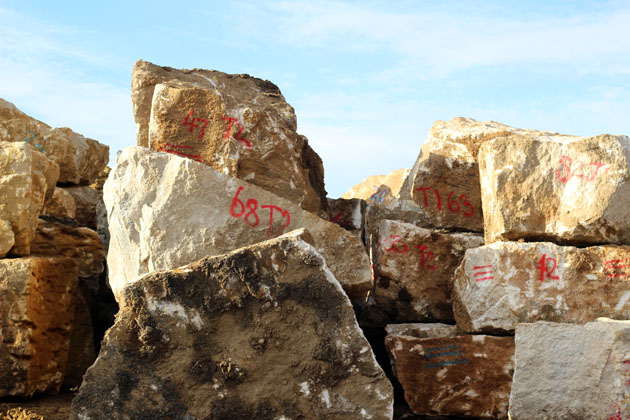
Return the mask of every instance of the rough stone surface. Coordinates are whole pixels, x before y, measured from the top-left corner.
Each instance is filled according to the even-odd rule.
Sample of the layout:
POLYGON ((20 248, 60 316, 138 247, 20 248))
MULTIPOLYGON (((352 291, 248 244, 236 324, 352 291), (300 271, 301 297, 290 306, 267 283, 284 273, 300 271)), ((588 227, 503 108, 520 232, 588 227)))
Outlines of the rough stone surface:
POLYGON ((547 240, 559 243, 579 245, 605 243, 630 244, 630 208, 627 204, 630 194, 630 137, 602 135, 586 138, 554 136, 546 137, 515 136, 486 142, 480 149, 479 159, 485 221, 486 242, 523 239, 530 240, 547 240))
POLYGON ((61 386, 66 367, 75 310, 75 298, 77 287, 78 270, 75 260, 68 258, 28 257, 24 258, 0 260, 0 321, 2 340, 0 340, 0 396, 16 396, 29 397, 37 392, 56 393, 61 386))
POLYGON ((138 145, 183 156, 205 163, 227 175, 247 181, 264 189, 299 204, 303 209, 317 213, 321 210, 326 214, 327 208, 323 166, 320 158, 310 147, 306 138, 297 133, 297 122, 293 108, 286 102, 277 86, 270 82, 244 75, 232 75, 210 70, 178 70, 139 61, 134 66, 132 81, 132 96, 138 132, 138 145))
MULTIPOLYGON (((0 220, 10 223, 13 234, 13 240, 5 222, 0 227, 0 250, 5 250, 10 242, 15 243, 8 252, 12 255, 25 256, 30 254, 30 244, 33 239, 39 215, 43 209, 47 194, 53 195, 52 189, 59 175, 59 167, 40 153, 35 151, 24 143, 16 143, 0 141, 0 220)), ((8 253, 0 253, 0 258, 8 253)))
POLYGON ((325 258, 332 271, 352 299, 364 298, 372 284, 369 259, 362 242, 353 234, 302 209, 288 200, 276 196, 255 186, 223 174, 203 164, 184 158, 139 147, 130 147, 123 150, 118 159, 117 164, 104 186, 104 197, 108 212, 111 239, 108 253, 109 281, 116 296, 126 284, 149 272, 174 268, 206 256, 227 252, 235 248, 258 242, 296 228, 307 228, 313 236, 315 246, 325 258))
POLYGON ((77 293, 75 314, 70 344, 68 351, 68 360, 64 377, 64 386, 74 387, 79 386, 82 382, 83 376, 88 368, 92 365, 96 358, 94 343, 94 334, 91 315, 86 298, 81 293, 77 293))
POLYGON ((355 320, 352 305, 316 249, 299 238, 304 233, 298 232, 218 256, 206 258, 175 270, 149 274, 126 288, 124 301, 114 326, 109 330, 97 361, 89 370, 73 405, 73 419, 96 419, 153 418, 230 420, 235 419, 391 419, 393 407, 392 387, 375 359, 355 320))
POLYGON ((423 146, 419 156, 401 190, 400 197, 404 199, 413 199, 418 206, 424 210, 436 227, 455 228, 477 231, 482 231, 484 227, 481 198, 479 171, 477 159, 480 146, 489 140, 523 136, 528 136, 532 138, 571 138, 554 133, 516 128, 492 121, 481 122, 468 118, 457 117, 450 121, 437 121, 431 129, 423 146))
POLYGON ((68 128, 53 128, 25 114, 12 104, 0 98, 0 141, 5 141, 29 144, 33 150, 38 150, 60 166, 59 182, 79 184, 88 184, 94 181, 97 175, 105 166, 109 158, 109 147, 74 132, 68 128))
POLYGON ((75 218, 82 226, 87 227, 93 230, 97 230, 98 226, 98 215, 97 208, 102 202, 102 192, 89 186, 75 186, 63 188, 65 191, 71 194, 75 201, 76 205, 76 211, 75 218))
POLYGON ((10 222, 6 220, 0 219, 0 256, 6 255, 15 244, 15 236, 10 222))
POLYGON ((612 321, 603 319, 583 325, 577 325, 543 322, 532 324, 521 324, 516 327, 516 364, 510 398, 510 415, 512 420, 583 419, 621 420, 630 417, 630 321, 612 321))
POLYGON ((45 203, 45 207, 41 214, 64 218, 75 218, 76 212, 76 205, 74 197, 64 189, 59 187, 55 187, 52 198, 45 203))
POLYGON ((362 232, 365 224, 365 218, 366 204, 364 200, 358 199, 332 199, 328 198, 329 219, 330 221, 339 225, 345 229, 351 231, 355 231, 362 232))
POLYGON ((388 335, 385 340, 396 376, 404 390, 405 398, 414 413, 430 415, 457 415, 483 419, 507 419, 508 406, 512 376, 514 369, 514 337, 496 337, 481 335, 464 335, 435 338, 420 338, 403 335, 388 335))
POLYGON ((499 242, 467 251, 462 263, 455 273, 453 296, 454 312, 458 327, 465 331, 488 332, 500 332, 513 331, 518 322, 548 321, 578 323, 582 324, 600 317, 630 319, 630 262, 630 247, 616 246, 601 246, 582 248, 560 246, 550 243, 499 242))
POLYGON ((451 337, 461 334, 455 325, 444 324, 440 323, 401 323, 399 324, 390 324, 385 327, 385 330, 388 335, 397 336, 404 335, 419 338, 430 338, 451 337))
POLYGON ((471 233, 447 233, 418 227, 414 225, 397 221, 383 220, 379 228, 379 236, 374 246, 373 261, 376 280, 371 311, 380 313, 383 325, 394 322, 454 322, 451 301, 451 291, 453 274, 461 262, 467 249, 483 246, 483 236, 471 233))
POLYGON ((368 177, 360 183, 351 187, 348 191, 341 196, 341 198, 348 199, 356 198, 366 200, 372 199, 381 200, 377 190, 383 185, 388 186, 392 196, 397 197, 403 183, 411 170, 404 168, 400 169, 396 170, 387 175, 374 175, 368 177))

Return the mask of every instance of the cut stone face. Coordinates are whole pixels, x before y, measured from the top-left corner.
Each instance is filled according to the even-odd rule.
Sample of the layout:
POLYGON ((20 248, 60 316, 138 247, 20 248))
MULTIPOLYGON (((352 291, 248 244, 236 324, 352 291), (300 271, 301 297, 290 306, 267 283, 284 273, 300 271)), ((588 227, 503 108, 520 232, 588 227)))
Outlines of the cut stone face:
POLYGON ((26 256, 30 254, 30 245, 34 237, 39 215, 43 209, 47 195, 52 196, 55 183, 59 175, 59 167, 40 153, 33 150, 25 144, 0 141, 0 221, 4 221, 0 227, 0 250, 10 250, 0 253, 0 258, 8 254, 20 256, 26 256), (9 224, 12 231, 13 239, 6 225, 9 224), (12 247, 8 246, 13 241, 12 247))
POLYGON ((455 273, 453 296, 455 318, 460 329, 470 332, 506 332, 513 331, 517 323, 543 321, 578 323, 582 324, 603 316, 619 319, 630 319, 630 247, 614 246, 600 246, 584 248, 567 247, 546 243, 499 242, 466 251, 462 264, 455 273))
MULTIPOLYGON (((445 325, 433 324, 439 331, 435 334, 439 337, 421 338, 406 335, 388 334, 385 341, 396 377, 404 389, 405 399, 415 414, 468 416, 485 419, 507 419, 508 405, 514 365, 514 337, 495 337, 483 335, 461 335, 445 336, 445 325)), ((429 327, 422 330, 428 336, 432 335, 429 327)))
POLYGON ((0 260, 0 348, 0 396, 14 396, 29 397, 38 392, 57 393, 62 383, 66 367, 75 311, 75 297, 77 289, 78 270, 76 262, 69 258, 27 257, 29 258, 5 259, 0 260))
POLYGON ((455 228, 481 232, 484 228, 482 209, 479 170, 477 159, 480 146, 491 139, 503 139, 515 136, 528 136, 532 138, 576 138, 548 132, 516 128, 492 121, 481 122, 468 118, 457 117, 447 122, 438 120, 431 129, 422 147, 420 154, 400 192, 401 199, 412 200, 423 209, 436 227, 455 228))
POLYGON ((372 286, 369 258, 361 241, 353 234, 302 209, 292 202, 274 195, 255 186, 220 173, 206 165, 170 154, 154 152, 141 147, 131 147, 123 150, 114 169, 104 186, 104 198, 107 209, 111 236, 108 254, 109 280, 115 295, 119 295, 122 288, 142 275, 153 271, 171 269, 210 255, 215 255, 270 238, 296 228, 307 228, 312 235, 316 247, 324 257, 333 272, 352 299, 363 299, 372 286))
POLYGON ((504 240, 547 240, 559 243, 580 245, 613 243, 618 244, 630 244, 630 208, 627 204, 630 197, 630 137, 603 135, 589 138, 563 137, 514 137, 487 142, 480 148, 479 159, 485 221, 486 243, 504 240))
POLYGON ((14 142, 28 144, 54 162, 60 166, 59 182, 78 184, 88 184, 94 181, 97 175, 105 166, 109 158, 109 147, 72 131, 68 128, 53 128, 23 113, 14 105, 0 98, 0 141, 14 142))
POLYGON ((512 420, 577 419, 591 419, 622 420, 630 416, 630 339, 630 322, 601 319, 584 325, 575 325, 545 322, 530 324, 521 324, 516 327, 516 366, 510 398, 510 415, 512 420))
POLYGON ((232 75, 210 70, 177 70, 157 66, 140 60, 134 67, 132 85, 135 117, 138 127, 138 145, 181 156, 202 162, 227 175, 244 180, 296 203, 307 211, 328 213, 321 158, 310 148, 307 138, 296 133, 297 125, 294 109, 286 102, 279 89, 273 83, 244 75, 232 75))
POLYGON ((123 419, 131 416, 148 418, 231 419, 367 419, 392 419, 393 397, 391 385, 378 365, 356 322, 351 303, 315 248, 300 239, 304 232, 295 233, 237 250, 228 254, 206 258, 175 270, 151 273, 124 289, 124 301, 113 327, 109 330, 97 361, 89 370, 73 405, 73 419, 123 419))
POLYGON ((448 233, 421 228, 413 225, 396 221, 382 220, 373 257, 376 280, 374 292, 374 303, 371 310, 382 312, 383 322, 420 322, 424 321, 453 322, 451 296, 452 278, 463 257, 466 250, 483 245, 483 237, 477 234, 467 233, 448 233))

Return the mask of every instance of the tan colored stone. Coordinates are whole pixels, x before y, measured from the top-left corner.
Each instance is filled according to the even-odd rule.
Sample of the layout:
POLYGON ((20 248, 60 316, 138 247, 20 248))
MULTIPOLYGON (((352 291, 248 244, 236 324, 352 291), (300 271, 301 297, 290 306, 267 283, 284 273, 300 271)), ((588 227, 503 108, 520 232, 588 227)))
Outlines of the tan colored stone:
MULTIPOLYGON (((23 143, 15 143, 0 141, 0 220, 10 223, 14 238, 14 244, 8 254, 24 256, 30 254, 30 244, 33 239, 39 215, 43 209, 45 200, 49 186, 54 184, 59 174, 59 167, 43 155, 23 143)), ((4 240, 1 248, 6 249, 11 239, 4 223, 4 240)), ((0 258, 4 256, 6 253, 0 253, 0 258)))
POLYGON ((62 217, 75 218, 76 212, 76 204, 73 196, 63 188, 55 187, 53 197, 45 203, 45 207, 41 214, 49 215, 57 217, 62 217))
POLYGON ((104 186, 104 199, 107 209, 111 237, 108 254, 109 280, 115 295, 119 297, 124 286, 146 273, 174 268, 209 255, 214 255, 270 238, 296 228, 307 228, 313 236, 315 245, 352 299, 363 299, 372 286, 369 259, 362 243, 355 235, 302 209, 291 201, 276 196, 255 186, 220 173, 206 165, 170 154, 156 152, 140 147, 128 147, 120 153, 116 166, 104 186))
POLYGON ((74 198, 76 207, 75 218, 80 225, 87 227, 93 230, 97 230, 98 226, 98 218, 97 209, 100 203, 102 203, 102 192, 89 186, 74 186, 70 187, 65 187, 64 190, 70 194, 74 198))
POLYGON ((424 210, 436 227, 467 229, 471 231, 483 231, 484 225, 482 210, 479 171, 477 160, 479 148, 486 142, 493 139, 504 139, 517 136, 528 136, 534 138, 570 138, 554 133, 516 128, 492 121, 481 122, 468 118, 459 117, 447 122, 437 121, 431 129, 416 162, 402 188, 400 194, 401 199, 411 199, 424 210))
POLYGON ((584 325, 575 325, 545 322, 538 322, 534 324, 521 324, 516 327, 516 365, 510 399, 510 415, 512 420, 585 419, 620 420, 630 418, 630 322, 601 319, 584 325))
POLYGON ((306 418, 334 420, 388 420, 392 418, 393 394, 391 385, 375 360, 367 341, 356 323, 352 305, 316 249, 299 238, 305 233, 299 231, 222 255, 206 258, 175 270, 150 274, 125 288, 123 305, 95 363, 89 370, 73 405, 73 419, 126 419, 132 413, 140 413, 147 418, 192 419, 288 419, 306 418))
POLYGON ((396 377, 404 389, 405 399, 416 414, 467 416, 483 419, 507 419, 508 405, 514 365, 514 337, 496 337, 481 335, 464 335, 435 338, 420 338, 402 335, 387 335, 385 343, 391 358, 396 377))
POLYGON ((37 392, 57 393, 62 383, 67 360, 74 315, 78 273, 76 262, 69 258, 30 257, 26 258, 0 260, 0 288, 2 339, 0 349, 0 396, 16 396, 29 397, 37 392))
POLYGON ((297 125, 294 110, 285 100, 277 86, 270 82, 244 75, 232 75, 210 70, 177 70, 138 61, 134 67, 132 78, 132 96, 138 131, 138 145, 200 161, 230 176, 244 180, 296 203, 306 210, 317 213, 321 210, 327 212, 326 193, 324 188, 323 165, 320 158, 310 147, 306 138, 296 133, 297 125))
POLYGON ((27 143, 31 146, 59 165, 60 169, 59 182, 79 184, 88 184, 94 181, 97 175, 105 166, 109 158, 109 147, 74 132, 68 128, 53 128, 23 113, 14 105, 0 98, 0 141, 27 143))
POLYGON ((460 329, 470 332, 512 332, 518 322, 552 321, 556 322, 585 323, 600 317, 630 319, 630 270, 630 247, 612 246, 601 246, 582 248, 560 246, 550 243, 497 242, 486 246, 468 250, 461 265, 455 273, 453 296, 455 318, 460 329))
POLYGON ((374 300, 369 310, 380 315, 372 315, 373 319, 382 319, 382 325, 395 322, 454 322, 451 301, 451 291, 453 274, 461 262, 467 249, 474 248, 483 245, 483 237, 477 234, 467 233, 449 233, 417 227, 411 224, 388 220, 382 220, 379 229, 379 235, 374 246, 373 261, 375 276, 374 300))
POLYGON ((378 192, 379 187, 386 185, 389 189, 393 197, 397 197, 402 186, 410 171, 409 169, 403 168, 396 170, 387 175, 373 175, 368 177, 360 183, 352 187, 340 197, 346 199, 351 199, 356 198, 366 200, 374 200, 381 201, 378 192))
POLYGON ((588 138, 566 137, 514 137, 487 142, 480 149, 479 158, 487 243, 503 240, 547 240, 568 244, 592 244, 605 243, 630 244, 630 206, 626 205, 630 197, 630 137, 602 135, 588 138))
POLYGON ((9 251, 15 244, 15 236, 13 232, 11 224, 7 220, 0 219, 0 256, 6 255, 9 251))

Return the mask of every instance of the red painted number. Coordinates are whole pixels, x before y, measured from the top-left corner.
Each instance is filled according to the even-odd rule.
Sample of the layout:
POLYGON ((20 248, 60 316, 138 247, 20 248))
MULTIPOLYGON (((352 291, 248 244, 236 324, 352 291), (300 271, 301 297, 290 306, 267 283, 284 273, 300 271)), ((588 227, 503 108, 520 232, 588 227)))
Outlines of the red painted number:
MULTIPOLYGON (((244 187, 239 187, 234 197, 230 206, 230 213, 232 217, 237 218, 244 216, 243 219, 246 224, 252 227, 257 227, 260 223, 260 219, 257 213, 259 206, 258 200, 252 198, 248 199, 244 205, 243 201, 239 198, 240 193, 244 190, 244 187)), ((290 212, 274 205, 263 205, 259 207, 265 209, 269 209, 269 225, 267 231, 267 236, 271 237, 274 233, 273 229, 274 221, 274 210, 281 214, 280 215, 282 219, 286 219, 286 223, 278 230, 277 234, 281 233, 290 225, 290 212)))
MULTIPOLYGON (((462 212, 465 217, 472 217, 474 214, 474 207, 467 199, 466 194, 462 194, 458 197, 454 196, 455 192, 451 191, 447 199, 447 206, 448 210, 454 213, 462 212)), ((415 191, 422 191, 424 203, 425 207, 429 207, 429 200, 426 192, 432 190, 432 187, 418 187, 415 191)), ((434 192, 436 197, 436 208, 441 211, 443 210, 442 203, 442 198, 438 190, 434 188, 434 192)))
POLYGON ((202 139, 205 133, 206 128, 208 123, 208 119, 198 118, 193 118, 194 109, 191 109, 183 121, 182 125, 189 126, 189 132, 193 132, 194 128, 198 128, 200 124, 194 124, 197 122, 204 122, 201 130, 199 135, 199 139, 202 139))
POLYGON ((247 148, 251 148, 251 143, 245 138, 241 137, 241 133, 242 133, 244 129, 244 125, 240 123, 237 119, 232 117, 222 116, 222 119, 228 122, 228 126, 226 130, 224 135, 224 139, 228 139, 231 137, 238 141, 243 142, 247 148), (236 134, 231 135, 232 125, 235 124, 241 127, 236 134))
POLYGON ((428 251, 428 246, 421 244, 423 245, 416 245, 416 248, 418 248, 421 254, 421 260, 420 265, 425 268, 433 270, 435 270, 438 268, 434 265, 429 263, 434 262, 435 256, 432 251, 428 251), (429 252, 425 254, 425 251, 429 252))
POLYGON ((543 282, 545 278, 557 280, 560 278, 556 275, 552 275, 557 267, 557 262, 554 258, 545 256, 547 255, 543 253, 543 255, 539 261, 537 268, 540 272, 540 281, 543 282), (547 266, 547 260, 551 261, 553 265, 550 270, 547 266))
POLYGON ((399 243, 401 239, 400 235, 390 235, 390 236, 382 240, 381 243, 383 245, 383 249, 387 252, 405 253, 409 250, 406 244, 402 244, 402 246, 394 246, 399 243))
POLYGON ((564 155, 560 157, 559 163, 564 167, 563 170, 558 170, 554 171, 554 174, 561 182, 566 184, 570 179, 574 177, 582 179, 588 182, 592 182, 600 174, 600 170, 604 168, 601 174, 605 174, 610 168, 608 165, 601 162, 594 162, 586 164, 580 161, 575 161, 576 165, 574 168, 573 161, 570 157, 564 155), (582 173, 578 173, 582 167, 589 169, 582 169, 582 173))

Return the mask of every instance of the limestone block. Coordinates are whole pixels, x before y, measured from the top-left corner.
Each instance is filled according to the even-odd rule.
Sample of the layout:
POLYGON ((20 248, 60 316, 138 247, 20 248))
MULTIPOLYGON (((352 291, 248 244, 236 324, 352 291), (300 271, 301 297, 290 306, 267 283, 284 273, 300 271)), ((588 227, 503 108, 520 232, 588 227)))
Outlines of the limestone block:
POLYGON ((387 186, 392 196, 397 197, 401 188, 403 183, 411 170, 405 168, 401 168, 386 175, 373 175, 368 177, 360 183, 351 187, 348 191, 341 196, 341 198, 348 199, 356 198, 366 200, 375 200, 379 205, 382 200, 382 196, 378 194, 378 189, 383 185, 387 186))
POLYGON ((297 133, 297 123, 294 111, 273 83, 244 75, 232 75, 210 70, 176 70, 138 61, 133 69, 132 96, 138 130, 138 145, 200 161, 227 175, 244 180, 298 204, 304 209, 316 213, 320 211, 327 213, 326 193, 324 188, 323 165, 320 158, 310 147, 306 138, 297 133))
POLYGON ((122 288, 142 275, 154 271, 171 269, 209 255, 214 255, 276 236, 295 228, 307 228, 313 237, 315 245, 352 299, 363 299, 372 286, 369 258, 361 241, 353 234, 302 209, 291 201, 276 196, 255 186, 220 173, 208 166, 192 160, 139 147, 128 147, 121 152, 116 165, 104 186, 104 196, 111 236, 108 254, 109 280, 115 295, 119 296, 122 288))
POLYGON ((33 150, 37 150, 60 166, 59 182, 79 184, 88 184, 94 181, 99 172, 104 168, 109 158, 109 147, 72 131, 68 128, 53 128, 23 113, 14 105, 0 98, 0 141, 23 143, 29 144, 33 150))
POLYGON ((516 328, 516 362, 510 399, 509 411, 512 420, 586 419, 622 420, 630 417, 630 322, 624 321, 600 320, 582 325, 542 322, 531 324, 519 324, 516 328))
MULTIPOLYGON (((404 335, 388 334, 385 341, 396 377, 404 389, 405 399, 414 413, 426 415, 442 415, 465 416, 483 419, 507 419, 508 406, 514 365, 514 337, 497 337, 482 335, 464 335, 444 336, 444 326, 437 325, 439 337, 421 338, 404 335)), ((425 328, 427 335, 431 335, 430 328, 425 328)))
POLYGON ((75 310, 75 297, 77 288, 78 270, 76 263, 73 259, 60 257, 29 257, 14 259, 0 259, 0 307, 2 338, 0 342, 0 396, 14 396, 29 397, 38 392, 57 393, 62 383, 66 367, 75 310))
POLYGON ((579 245, 614 243, 619 244, 630 244, 630 208, 627 204, 630 194, 630 137, 602 135, 586 138, 553 136, 547 137, 514 137, 486 142, 480 149, 479 160, 485 222, 486 243, 504 240, 547 240, 559 243, 579 245))
POLYGON ((398 221, 382 220, 373 260, 375 275, 374 301, 371 310, 382 312, 383 323, 402 322, 454 322, 451 301, 451 291, 453 274, 461 262, 467 249, 483 246, 483 238, 480 234, 466 233, 448 233, 422 228, 398 221))
POLYGON ((70 218, 75 218, 76 212, 76 204, 73 196, 63 188, 55 187, 52 198, 45 203, 45 207, 42 214, 63 218, 65 217, 70 218))
POLYGON ((80 225, 96 230, 98 226, 98 220, 97 209, 100 203, 102 203, 102 192, 89 186, 73 186, 71 187, 65 187, 64 190, 70 194, 74 198, 76 205, 76 209, 75 218, 80 225))
POLYGON ((550 243, 497 242, 483 247, 467 250, 461 265, 455 273, 453 296, 454 312, 458 327, 465 331, 488 332, 511 332, 519 322, 551 321, 583 324, 599 317, 630 319, 630 247, 616 246, 601 246, 582 248, 560 246, 550 243))
MULTIPOLYGON (((30 244, 33 239, 37 225, 39 215, 43 209, 47 194, 52 195, 52 189, 59 175, 59 167, 40 153, 35 151, 24 143, 16 143, 0 141, 0 220, 5 221, 0 229, 3 233, 0 240, 0 249, 7 249, 9 243, 14 242, 13 246, 8 252, 12 255, 24 256, 30 254, 30 244), (7 228, 7 223, 10 224, 13 235, 13 240, 7 228)), ((0 258, 8 253, 0 253, 0 258)))
POLYGON ((182 419, 304 419, 391 420, 393 412, 393 391, 356 322, 352 306, 339 284, 316 249, 299 238, 305 233, 298 232, 236 250, 228 254, 205 258, 178 269, 150 274, 125 288, 123 305, 94 365, 90 367, 73 405, 73 419, 123 419, 131 417, 182 419))

